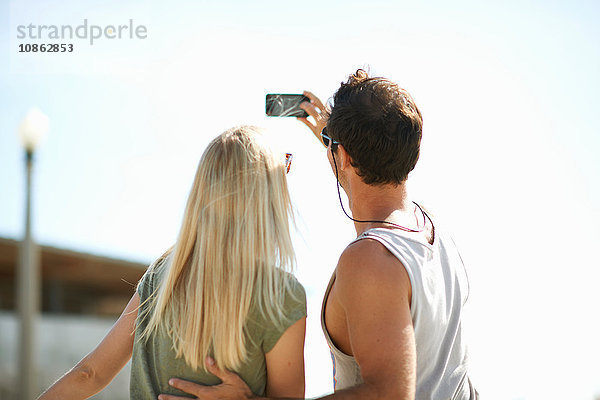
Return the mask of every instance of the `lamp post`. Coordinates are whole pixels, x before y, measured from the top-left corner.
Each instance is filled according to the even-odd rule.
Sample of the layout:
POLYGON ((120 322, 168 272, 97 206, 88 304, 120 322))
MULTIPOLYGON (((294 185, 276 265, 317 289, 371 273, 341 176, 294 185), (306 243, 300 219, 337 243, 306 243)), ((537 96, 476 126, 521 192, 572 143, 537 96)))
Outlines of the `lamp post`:
POLYGON ((21 245, 20 262, 17 274, 18 287, 17 302, 20 323, 19 346, 19 377, 18 397, 24 400, 33 400, 37 394, 37 386, 34 355, 35 351, 35 324, 39 308, 40 275, 39 270, 39 253, 32 237, 31 228, 31 180, 33 165, 33 158, 35 150, 42 140, 47 132, 49 124, 48 117, 36 109, 31 109, 19 127, 18 133, 25 150, 26 172, 26 212, 24 237, 21 245))

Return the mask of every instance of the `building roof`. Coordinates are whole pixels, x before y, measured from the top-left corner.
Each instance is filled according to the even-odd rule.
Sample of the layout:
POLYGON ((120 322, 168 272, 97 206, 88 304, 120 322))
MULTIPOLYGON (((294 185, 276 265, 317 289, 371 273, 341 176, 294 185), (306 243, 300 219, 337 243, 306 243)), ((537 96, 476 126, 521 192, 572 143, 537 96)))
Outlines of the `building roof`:
MULTIPOLYGON (((136 284, 145 271, 147 264, 128 261, 48 246, 39 245, 42 287, 42 310, 49 312, 83 313, 94 314, 118 314, 134 292, 136 284)), ((20 241, 0 237, 0 309, 13 309, 15 304, 16 270, 19 258, 20 241)))

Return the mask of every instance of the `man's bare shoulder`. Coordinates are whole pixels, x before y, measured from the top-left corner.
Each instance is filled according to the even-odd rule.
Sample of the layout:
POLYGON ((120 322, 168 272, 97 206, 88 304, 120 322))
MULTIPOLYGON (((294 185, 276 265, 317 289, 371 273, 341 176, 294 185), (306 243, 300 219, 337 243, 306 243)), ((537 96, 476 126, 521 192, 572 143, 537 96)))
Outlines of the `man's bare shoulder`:
POLYGON ((366 238, 351 244, 345 249, 340 257, 336 271, 336 281, 337 289, 349 294, 367 290, 368 291, 393 287, 397 291, 405 288, 410 298, 410 280, 406 271, 399 259, 393 255, 380 243, 375 240, 366 238))

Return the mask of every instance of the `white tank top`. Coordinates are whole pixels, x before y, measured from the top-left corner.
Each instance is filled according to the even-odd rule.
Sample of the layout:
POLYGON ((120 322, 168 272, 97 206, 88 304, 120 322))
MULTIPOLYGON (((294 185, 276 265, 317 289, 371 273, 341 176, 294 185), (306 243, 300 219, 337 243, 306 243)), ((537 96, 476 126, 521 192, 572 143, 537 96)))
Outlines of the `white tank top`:
MULTIPOLYGON (((413 234, 394 229, 376 228, 366 231, 351 243, 366 238, 375 239, 386 247, 404 266, 409 276, 412 290, 412 296, 410 308, 415 335, 417 360, 416 399, 421 400, 475 399, 479 396, 469 381, 467 373, 467 349, 461 333, 461 313, 470 291, 466 272, 461 258, 452 239, 445 236, 436 224, 433 245, 419 239, 413 234)), ((324 316, 326 302, 335 278, 335 271, 325 294, 321 316, 322 327, 331 352, 334 365, 334 389, 339 390, 362 383, 360 368, 353 357, 346 354, 335 347, 326 329, 324 316)))

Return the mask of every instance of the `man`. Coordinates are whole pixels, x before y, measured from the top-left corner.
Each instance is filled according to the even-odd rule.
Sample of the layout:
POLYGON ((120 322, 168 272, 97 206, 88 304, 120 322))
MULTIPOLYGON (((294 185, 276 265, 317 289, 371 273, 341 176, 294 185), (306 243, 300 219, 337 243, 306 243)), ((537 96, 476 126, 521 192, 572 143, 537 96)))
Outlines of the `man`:
MULTIPOLYGON (((322 324, 334 361, 335 392, 324 399, 451 399, 470 400, 479 398, 468 377, 466 348, 461 331, 461 312, 468 296, 468 280, 462 262, 453 242, 421 207, 409 199, 406 188, 406 179, 418 161, 422 128, 421 114, 410 95, 385 78, 370 78, 364 70, 358 70, 337 90, 330 113, 312 93, 304 92, 312 100, 302 106, 316 122, 301 119, 327 147, 327 155, 338 183, 347 194, 352 215, 345 214, 354 221, 358 237, 342 253, 325 295, 322 313, 322 324)), ((201 399, 244 399, 253 397, 251 391, 236 374, 218 369, 212 360, 207 360, 207 368, 224 382, 218 386, 206 387, 175 379, 170 384, 201 399)), ((178 397, 161 395, 159 399, 170 400, 178 397)))

